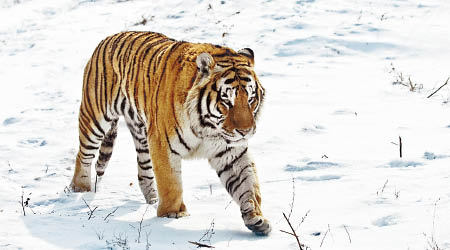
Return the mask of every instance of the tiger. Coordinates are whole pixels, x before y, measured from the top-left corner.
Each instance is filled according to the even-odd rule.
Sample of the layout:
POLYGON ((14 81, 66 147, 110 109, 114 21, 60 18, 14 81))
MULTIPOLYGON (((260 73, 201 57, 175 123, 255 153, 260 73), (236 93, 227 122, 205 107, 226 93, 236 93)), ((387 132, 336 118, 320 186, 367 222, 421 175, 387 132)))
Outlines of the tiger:
POLYGON ((134 142, 137 155, 138 182, 147 204, 157 203, 157 217, 181 218, 189 215, 183 200, 181 172, 181 159, 206 158, 231 197, 239 206, 245 226, 257 235, 268 235, 271 230, 271 223, 262 215, 260 188, 255 165, 248 148, 248 139, 256 133, 256 122, 264 99, 265 91, 254 71, 254 52, 248 47, 236 52, 228 47, 206 43, 193 43, 175 40, 157 32, 127 31, 107 37, 99 43, 85 67, 79 114, 79 149, 76 157, 74 173, 70 186, 74 192, 88 192, 97 189, 97 179, 101 179, 111 157, 116 137, 119 117, 123 116, 134 142), (97 153, 95 186, 91 187, 91 164, 97 153))

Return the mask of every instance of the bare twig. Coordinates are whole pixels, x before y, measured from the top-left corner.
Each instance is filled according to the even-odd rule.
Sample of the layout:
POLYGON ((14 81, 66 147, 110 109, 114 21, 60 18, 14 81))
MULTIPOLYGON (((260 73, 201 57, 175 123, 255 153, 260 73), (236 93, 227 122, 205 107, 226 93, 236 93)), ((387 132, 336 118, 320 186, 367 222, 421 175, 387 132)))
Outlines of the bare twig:
POLYGON ((82 199, 90 211, 89 213, 89 217, 88 220, 89 220, 92 218, 94 211, 99 207, 97 206, 92 210, 83 197, 82 199))
POLYGON ((71 194, 72 192, 68 186, 65 186, 64 191, 63 189, 64 193, 66 193, 71 194))
POLYGON ((26 216, 25 210, 24 195, 24 191, 22 190, 21 200, 21 204, 23 212, 23 215, 26 216))
POLYGON ((116 207, 116 209, 109 213, 104 219, 106 221, 108 217, 112 215, 113 217, 113 215, 118 209, 118 207, 116 207))
POLYGON ((350 244, 351 243, 352 243, 350 235, 348 230, 346 226, 347 225, 343 225, 346 232, 348 236, 350 244))
POLYGON ((382 195, 387 185, 388 181, 388 179, 387 179, 383 186, 381 191, 381 195, 382 195))
POLYGON ((102 231, 98 231, 94 230, 95 234, 96 232, 97 237, 99 240, 103 240, 104 238, 104 230, 102 231))
MULTIPOLYGON (((303 250, 302 244, 300 243, 299 238, 291 224, 288 218, 285 214, 284 212, 283 215, 289 226, 291 228, 292 234, 289 235, 293 235, 295 237, 298 244, 300 250, 303 250)), ((281 231, 281 232, 285 232, 286 233, 285 231, 281 231)))
POLYGON ((433 220, 432 235, 432 239, 434 242, 435 226, 435 222, 436 208, 437 204, 440 200, 440 198, 438 198, 434 204, 433 216, 433 220))
POLYGON ((94 193, 98 192, 97 191, 97 182, 98 176, 96 173, 95 180, 94 189, 94 193))
POLYGON ((210 224, 210 226, 200 239, 197 241, 202 242, 208 242, 210 246, 211 244, 211 239, 214 234, 215 234, 214 229, 215 224, 213 219, 210 224))
POLYGON ((138 236, 137 243, 140 243, 140 239, 142 230, 142 225, 144 217, 148 209, 149 205, 147 205, 145 212, 143 214, 139 223, 139 228, 137 229, 138 231, 138 236))
POLYGON ((214 248, 216 247, 205 244, 197 242, 192 241, 188 241, 188 242, 197 246, 197 248, 203 248, 201 247, 210 248, 214 248))
POLYGON ((395 190, 394 193, 395 198, 398 199, 399 197, 400 190, 395 190))
POLYGON ((290 210, 288 215, 288 219, 290 219, 292 213, 295 200, 295 179, 296 178, 292 177, 292 200, 290 206, 290 210))
POLYGON ((450 78, 450 76, 443 85, 442 85, 435 91, 428 96, 426 97, 429 98, 431 97, 436 93, 442 88, 446 85, 447 85, 450 78))
POLYGON ((413 83, 410 76, 409 75, 407 80, 401 71, 399 73, 391 62, 391 70, 388 72, 392 74, 393 74, 395 79, 394 80, 392 83, 394 85, 401 85, 407 87, 408 87, 411 92, 419 91, 424 88, 422 84, 413 83))
POLYGON ((146 232, 146 250, 149 250, 151 245, 149 242, 149 236, 151 232, 149 233, 146 232))
POLYGON ((400 158, 402 158, 402 148, 403 144, 402 143, 402 139, 400 135, 399 138, 399 150, 400 158))
POLYGON ((293 233, 288 232, 284 230, 281 230, 279 231, 290 235, 295 236, 293 233))
POLYGON ((234 200, 230 200, 227 205, 226 205, 224 209, 226 210, 228 207, 233 201, 234 200))
POLYGON ((330 228, 328 223, 328 228, 324 235, 324 237, 323 237, 321 242, 320 247, 322 247, 322 245, 324 241, 324 240, 326 237, 328 233, 329 231, 330 233, 330 228))
POLYGON ((304 222, 311 210, 308 210, 303 217, 302 217, 300 222, 296 228, 296 230, 300 227, 303 222, 304 222))

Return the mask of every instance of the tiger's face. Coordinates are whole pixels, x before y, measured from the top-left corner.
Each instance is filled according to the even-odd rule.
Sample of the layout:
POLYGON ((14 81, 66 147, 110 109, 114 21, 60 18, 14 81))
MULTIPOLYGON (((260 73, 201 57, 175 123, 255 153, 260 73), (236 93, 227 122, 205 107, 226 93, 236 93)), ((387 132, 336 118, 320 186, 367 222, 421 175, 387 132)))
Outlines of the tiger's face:
POLYGON ((197 58, 198 76, 199 88, 196 111, 199 116, 199 123, 196 132, 205 137, 219 137, 227 141, 227 143, 237 143, 244 142, 252 136, 256 130, 256 119, 262 103, 264 95, 264 90, 259 82, 253 69, 253 52, 249 49, 242 49, 238 53, 229 51, 223 56, 219 55, 215 55, 216 60, 210 55, 206 53, 200 54, 197 58))

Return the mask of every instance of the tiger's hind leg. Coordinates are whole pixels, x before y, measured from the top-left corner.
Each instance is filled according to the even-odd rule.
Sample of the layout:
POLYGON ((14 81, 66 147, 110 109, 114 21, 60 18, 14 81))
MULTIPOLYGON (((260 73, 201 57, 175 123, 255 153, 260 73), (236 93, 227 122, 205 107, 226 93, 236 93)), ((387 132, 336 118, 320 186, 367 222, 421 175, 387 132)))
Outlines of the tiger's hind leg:
POLYGON ((124 114, 127 126, 128 127, 133 138, 137 155, 138 175, 138 179, 140 187, 145 199, 148 204, 153 204, 157 202, 158 198, 155 182, 155 178, 153 170, 152 162, 150 157, 149 146, 147 139, 147 133, 145 124, 132 109, 132 107, 127 107, 128 111, 124 112, 124 114))
POLYGON ((111 127, 107 133, 106 134, 102 142, 100 147, 99 154, 96 164, 96 181, 94 187, 94 192, 98 191, 97 190, 97 184, 100 182, 101 178, 104 174, 105 170, 112 155, 114 145, 116 137, 117 137, 117 129, 118 119, 111 121, 111 127))
POLYGON ((73 191, 78 192, 82 192, 91 191, 91 164, 105 135, 104 131, 108 131, 111 127, 111 123, 106 121, 103 116, 93 118, 83 110, 86 110, 81 107, 79 118, 79 150, 76 159, 76 164, 72 181, 70 185, 73 191))

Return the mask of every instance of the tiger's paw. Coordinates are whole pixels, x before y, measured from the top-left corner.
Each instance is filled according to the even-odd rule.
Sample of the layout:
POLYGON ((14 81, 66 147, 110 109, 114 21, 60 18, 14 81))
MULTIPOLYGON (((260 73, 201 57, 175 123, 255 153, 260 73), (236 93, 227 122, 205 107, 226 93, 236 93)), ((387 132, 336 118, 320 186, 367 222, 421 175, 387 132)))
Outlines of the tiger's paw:
POLYGON ((154 189, 150 189, 149 191, 144 194, 144 195, 146 202, 146 203, 151 205, 156 203, 157 201, 158 203, 158 195, 156 190, 154 189))
POLYGON ((245 223, 245 226, 254 233, 259 236, 266 236, 270 233, 272 228, 270 222, 266 219, 261 216, 256 216, 249 221, 245 223))
POLYGON ((184 217, 190 216, 190 214, 188 212, 184 211, 180 212, 171 212, 167 214, 162 216, 163 217, 172 218, 176 218, 176 219, 184 217))
POLYGON ((242 218, 244 221, 245 226, 257 235, 260 236, 264 236, 268 235, 271 231, 271 225, 269 221, 263 217, 261 213, 259 208, 259 204, 254 201, 255 200, 250 199, 242 204, 241 207, 242 218))
POLYGON ((84 183, 82 182, 80 183, 72 181, 72 183, 70 185, 70 189, 74 192, 90 192, 91 190, 91 185, 88 183, 84 183))
POLYGON ((184 203, 182 203, 178 206, 173 207, 167 207, 162 204, 160 204, 158 205, 157 214, 158 217, 177 218, 177 219, 180 218, 184 217, 189 216, 189 214, 184 203))
POLYGON ((158 198, 156 197, 151 197, 147 198, 146 196, 145 200, 146 198, 146 203, 150 205, 156 204, 158 202, 158 198))

